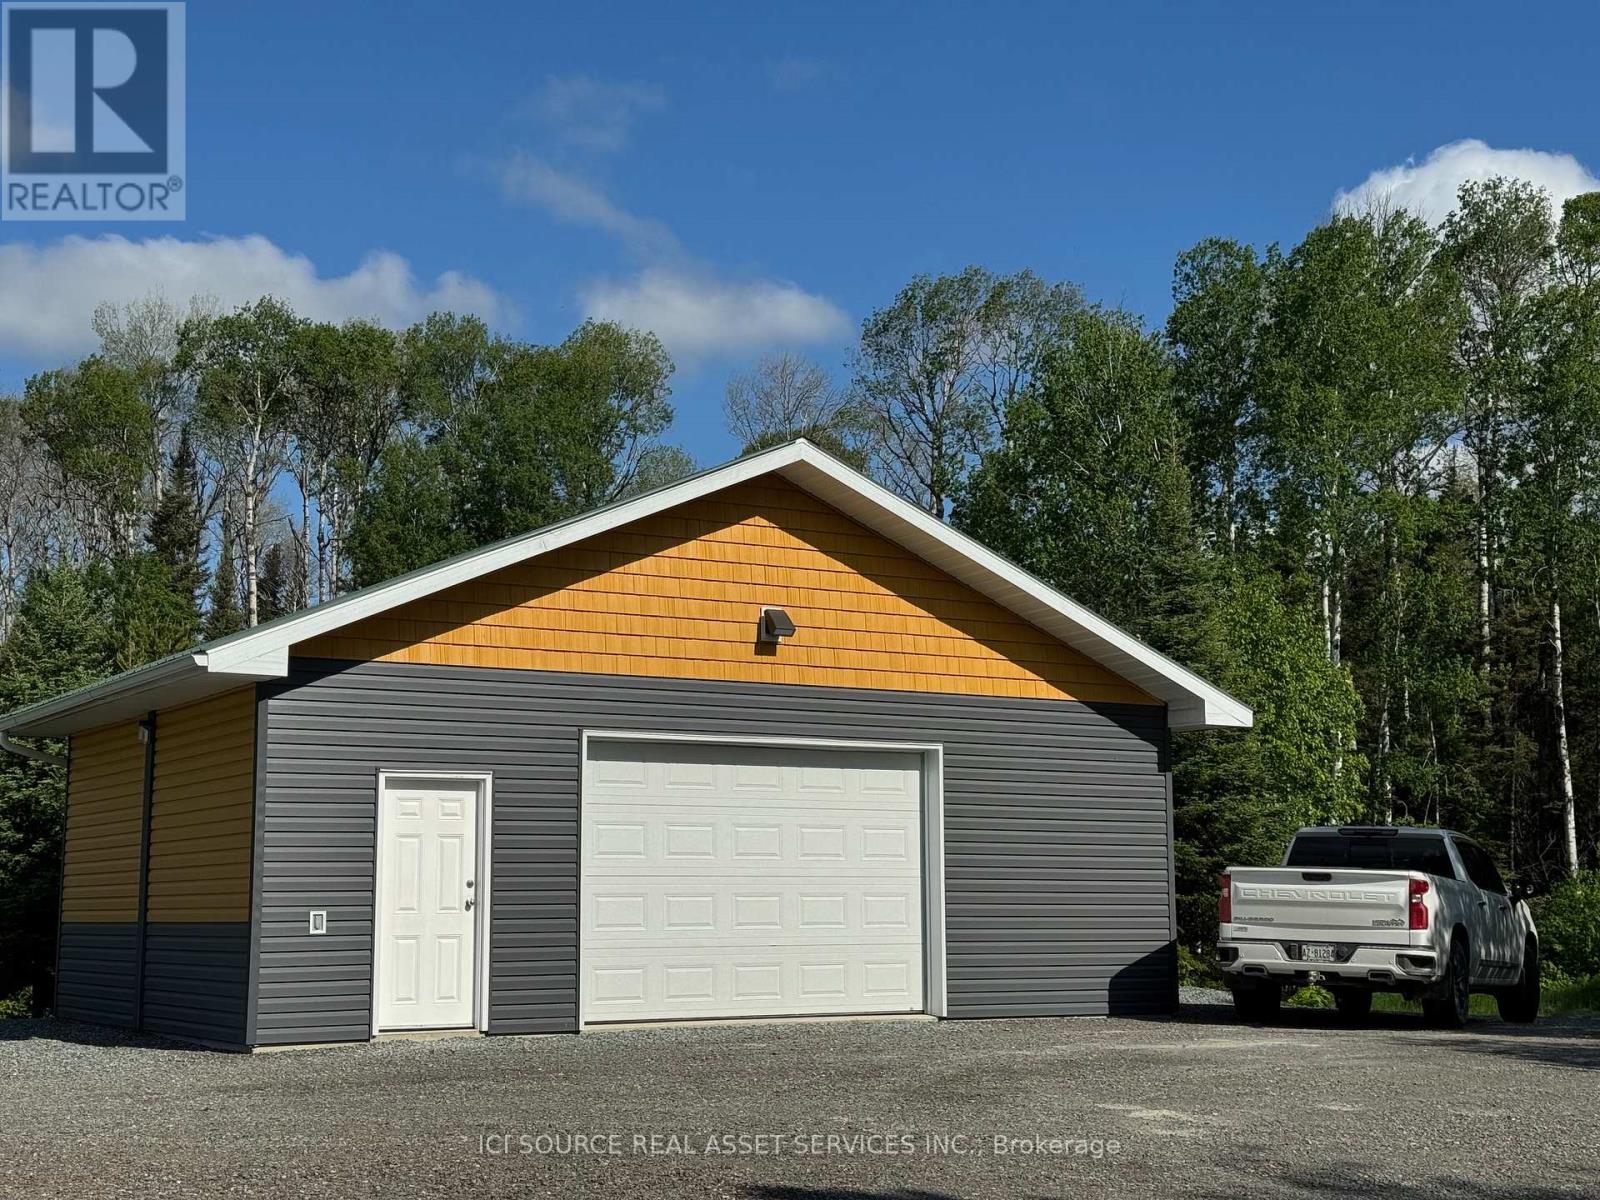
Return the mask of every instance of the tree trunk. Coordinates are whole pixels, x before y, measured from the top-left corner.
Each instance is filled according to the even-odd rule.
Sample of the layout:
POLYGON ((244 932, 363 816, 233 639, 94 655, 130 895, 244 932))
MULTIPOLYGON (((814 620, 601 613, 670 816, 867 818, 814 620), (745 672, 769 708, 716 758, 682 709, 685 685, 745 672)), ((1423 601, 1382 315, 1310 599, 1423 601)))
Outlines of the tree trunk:
POLYGON ((301 509, 301 580, 299 590, 302 594, 294 599, 299 601, 296 607, 310 606, 313 587, 313 573, 314 567, 311 522, 311 507, 309 473, 302 464, 298 479, 301 509))
POLYGON ((1322 560, 1320 569, 1321 581, 1320 614, 1326 654, 1330 662, 1336 661, 1334 649, 1332 619, 1332 598, 1331 575, 1326 535, 1319 535, 1319 552, 1322 560))
POLYGON ((1553 584, 1551 595, 1552 661, 1552 690, 1562 802, 1565 867, 1569 875, 1576 875, 1579 868, 1575 797, 1569 747, 1564 688, 1564 650, 1561 607, 1557 588, 1553 584))
POLYGON ((1487 674, 1490 662, 1491 640, 1490 610, 1491 598, 1489 535, 1487 511, 1480 500, 1477 522, 1477 571, 1479 579, 1479 595, 1478 608, 1480 672, 1487 674))
POLYGON ((257 625, 259 612, 258 594, 257 533, 258 496, 257 471, 261 455, 260 420, 247 457, 245 484, 242 490, 244 507, 242 537, 246 587, 246 617, 249 628, 257 625))

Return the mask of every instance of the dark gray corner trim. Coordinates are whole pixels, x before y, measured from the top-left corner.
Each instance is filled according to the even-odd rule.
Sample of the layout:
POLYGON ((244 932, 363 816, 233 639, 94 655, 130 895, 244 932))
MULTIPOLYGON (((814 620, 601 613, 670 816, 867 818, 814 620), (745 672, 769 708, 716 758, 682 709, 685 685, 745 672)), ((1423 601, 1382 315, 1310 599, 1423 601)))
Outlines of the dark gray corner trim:
POLYGON ((135 957, 135 988, 133 1000, 133 1026, 135 1030, 142 1030, 145 987, 144 971, 148 922, 149 871, 157 726, 157 712, 151 709, 138 725, 145 735, 145 749, 137 901, 137 939, 135 957))
POLYGON ((252 808, 250 929, 244 1042, 247 1047, 256 1044, 260 991, 260 937, 263 903, 264 855, 266 817, 266 759, 268 747, 269 704, 266 685, 258 683, 255 689, 255 731, 252 808))
POLYGON ((1172 771, 1168 770, 1164 774, 1164 782, 1166 798, 1167 848, 1167 864, 1169 907, 1169 919, 1173 941, 1176 945, 1179 934, 1176 895, 1175 840, 1174 791, 1172 771))

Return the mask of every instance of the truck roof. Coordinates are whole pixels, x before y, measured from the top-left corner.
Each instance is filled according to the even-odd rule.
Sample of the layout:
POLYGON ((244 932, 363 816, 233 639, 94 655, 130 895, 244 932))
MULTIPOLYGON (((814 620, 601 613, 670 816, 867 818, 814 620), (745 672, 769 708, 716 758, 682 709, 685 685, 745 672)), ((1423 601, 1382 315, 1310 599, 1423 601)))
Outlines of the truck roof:
POLYGON ((1420 826, 1347 824, 1339 825, 1303 826, 1296 831, 1295 837, 1305 834, 1342 834, 1354 836, 1440 836, 1461 837, 1466 836, 1449 829, 1420 826))

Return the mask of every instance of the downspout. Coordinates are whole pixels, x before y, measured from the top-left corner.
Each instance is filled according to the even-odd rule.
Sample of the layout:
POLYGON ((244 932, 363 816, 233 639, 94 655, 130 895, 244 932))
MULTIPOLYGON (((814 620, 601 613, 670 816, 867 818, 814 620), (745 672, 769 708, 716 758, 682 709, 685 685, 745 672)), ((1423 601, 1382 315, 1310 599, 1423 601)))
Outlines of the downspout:
POLYGON ((51 765, 66 766, 68 762, 67 756, 53 754, 14 742, 8 733, 0 730, 0 749, 29 760, 51 765))
POLYGON ((134 1031, 142 1031, 145 982, 146 935, 148 922, 149 870, 156 741, 157 711, 152 710, 139 723, 140 735, 145 747, 137 904, 137 935, 135 964, 133 1025, 134 1031))

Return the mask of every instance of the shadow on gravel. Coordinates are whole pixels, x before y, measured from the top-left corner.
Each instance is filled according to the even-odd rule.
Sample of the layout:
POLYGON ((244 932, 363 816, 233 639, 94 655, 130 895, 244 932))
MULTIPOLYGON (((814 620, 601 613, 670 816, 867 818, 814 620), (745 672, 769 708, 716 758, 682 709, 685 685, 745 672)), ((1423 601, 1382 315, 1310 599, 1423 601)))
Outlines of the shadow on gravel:
POLYGON ((1576 1192, 1571 1188, 1547 1187, 1529 1183, 1495 1184, 1453 1176, 1435 1176, 1425 1180, 1399 1181, 1373 1179, 1370 1164, 1355 1164, 1270 1175, 1252 1173, 1246 1182, 1231 1189, 1190 1194, 1213 1200, 1239 1200, 1258 1195, 1277 1197, 1318 1197, 1346 1200, 1359 1197, 1363 1200, 1571 1200, 1576 1195, 1593 1195, 1594 1191, 1576 1192))
MULTIPOLYGON (((1346 1019, 1333 1009, 1285 1007, 1277 1018, 1262 1027, 1290 1029, 1351 1029, 1415 1031, 1426 1029, 1422 1018, 1419 1014, 1375 1012, 1355 1023, 1346 1019)), ((1246 1024, 1237 1018, 1231 1004, 1184 1004, 1170 1020, 1188 1024, 1221 1026, 1238 1028, 1246 1024)), ((1474 1022, 1468 1025, 1469 1031, 1483 1022, 1474 1022)))
POLYGON ((122 1047, 194 1052, 211 1055, 220 1053, 216 1048, 169 1039, 156 1034, 141 1034, 118 1028, 50 1018, 0 1020, 0 1043, 30 1040, 99 1047, 122 1047))
POLYGON ((897 1189, 890 1191, 868 1190, 845 1188, 817 1188, 783 1185, 759 1185, 745 1191, 744 1195, 750 1200, 959 1200, 952 1193, 932 1192, 919 1189, 897 1189))
POLYGON ((1493 1035, 1463 1040, 1451 1047, 1464 1053, 1511 1058, 1543 1065, 1600 1071, 1600 1025, 1563 1021, 1537 1024, 1531 1027, 1505 1027, 1492 1029, 1493 1035))

